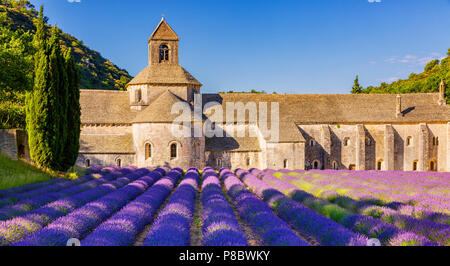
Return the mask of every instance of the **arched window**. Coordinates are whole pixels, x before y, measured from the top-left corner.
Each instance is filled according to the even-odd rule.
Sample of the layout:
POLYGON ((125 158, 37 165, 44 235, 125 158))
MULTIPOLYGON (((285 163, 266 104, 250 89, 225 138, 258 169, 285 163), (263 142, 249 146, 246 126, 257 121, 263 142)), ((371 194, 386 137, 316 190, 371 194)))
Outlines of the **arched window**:
POLYGON ((383 164, 383 160, 379 160, 377 163, 377 170, 380 171, 382 170, 383 164))
POLYGON ((250 166, 251 162, 251 160, 249 156, 247 159, 246 157, 246 166, 250 166))
POLYGON ((90 159, 86 159, 85 163, 86 161, 86 166, 89 167, 91 166, 91 162, 90 159))
POLYGON ((313 169, 319 169, 320 167, 320 161, 319 160, 315 160, 314 162, 313 160, 313 169))
POLYGON ((430 160, 429 165, 429 171, 437 171, 437 166, 436 161, 437 160, 434 159, 430 160))
POLYGON ((122 161, 119 157, 117 160, 116 158, 116 165, 120 167, 122 166, 122 161))
POLYGON ((284 170, 285 169, 289 168, 288 167, 288 161, 286 158, 283 163, 284 170))
POLYGON ((140 89, 137 89, 135 92, 135 102, 137 103, 141 102, 142 98, 142 93, 140 89))
POLYGON ((217 158, 216 160, 216 164, 218 168, 222 168, 222 158, 217 158))
POLYGON ((313 139, 311 139, 310 142, 310 146, 313 147, 316 145, 316 141, 313 139))
POLYGON ((172 143, 170 146, 170 155, 171 159, 177 158, 177 145, 176 143, 172 143))
POLYGON ((413 162, 413 171, 417 171, 418 169, 418 161, 417 160, 413 162))
POLYGON ((194 149, 195 157, 196 159, 200 159, 200 144, 198 141, 194 143, 194 149))
POLYGON ((152 157, 152 145, 150 143, 146 143, 145 146, 145 159, 148 159, 152 157))
POLYGON ((366 136, 365 138, 366 146, 371 146, 372 144, 372 140, 368 137, 366 136))
POLYGON ((338 161, 333 161, 332 166, 333 169, 335 170, 339 170, 339 166, 337 162, 338 161))
POLYGON ((438 146, 439 144, 439 138, 437 137, 433 137, 433 146, 438 146))
POLYGON ((410 136, 408 136, 406 142, 406 146, 411 146, 412 145, 412 141, 414 139, 410 136))
POLYGON ((344 146, 349 146, 350 142, 350 138, 346 137, 344 140, 344 146))
POLYGON ((159 49, 160 53, 160 56, 159 61, 161 62, 168 61, 169 59, 169 49, 167 45, 166 44, 161 44, 163 45, 160 45, 159 49))

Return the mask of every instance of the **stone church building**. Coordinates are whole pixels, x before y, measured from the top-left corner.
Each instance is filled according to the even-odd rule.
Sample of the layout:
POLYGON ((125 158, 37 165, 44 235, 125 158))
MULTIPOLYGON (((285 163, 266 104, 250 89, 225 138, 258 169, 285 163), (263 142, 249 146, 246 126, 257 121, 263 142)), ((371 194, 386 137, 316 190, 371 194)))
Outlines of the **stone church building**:
POLYGON ((450 109, 444 100, 445 84, 441 83, 439 93, 397 94, 285 94, 281 95, 241 93, 221 94, 200 94, 202 84, 179 64, 179 38, 163 18, 148 41, 149 64, 127 86, 127 91, 81 90, 82 126, 80 141, 81 147, 77 164, 84 167, 96 164, 109 165, 135 165, 139 167, 165 165, 185 168, 206 166, 236 168, 344 169, 363 170, 450 171, 450 109), (244 110, 245 123, 226 124, 225 132, 240 129, 254 133, 238 137, 174 137, 171 133, 172 123, 177 116, 171 113, 172 106, 177 103, 189 104, 194 110, 194 94, 201 95, 203 113, 199 123, 206 123, 209 114, 210 102, 215 102, 225 110, 228 102, 241 103, 279 103, 279 136, 276 142, 261 133, 260 121, 255 122, 244 110))

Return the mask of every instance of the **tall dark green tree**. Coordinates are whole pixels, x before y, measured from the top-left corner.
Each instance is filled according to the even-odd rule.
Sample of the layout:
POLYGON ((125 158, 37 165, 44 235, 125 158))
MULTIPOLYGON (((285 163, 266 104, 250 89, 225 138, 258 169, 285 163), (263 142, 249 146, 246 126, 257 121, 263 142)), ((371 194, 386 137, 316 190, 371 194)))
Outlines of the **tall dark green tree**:
POLYGON ((56 132, 54 142, 54 152, 56 156, 55 160, 52 165, 52 169, 63 171, 67 170, 64 166, 63 156, 65 148, 65 144, 67 139, 67 121, 68 99, 68 80, 64 57, 62 53, 58 31, 56 27, 53 27, 51 31, 51 37, 49 43, 49 62, 50 86, 51 86, 49 91, 52 96, 53 110, 51 115, 54 122, 53 125, 54 131, 56 132))
POLYGON ((361 93, 363 88, 361 87, 359 83, 359 78, 357 74, 356 77, 354 81, 354 85, 353 85, 351 93, 353 94, 357 94, 361 93))
POLYGON ((37 24, 37 31, 34 41, 37 51, 35 59, 35 66, 34 87, 32 92, 28 94, 26 112, 27 129, 29 138, 30 154, 33 160, 39 167, 63 171, 68 169, 64 160, 65 148, 68 136, 68 128, 69 80, 68 78, 65 59, 62 53, 58 31, 56 27, 52 28, 50 40, 47 43, 47 32, 43 14, 43 7, 41 7, 37 24))
POLYGON ((50 69, 47 42, 47 32, 43 17, 43 7, 41 6, 37 23, 36 33, 33 41, 37 51, 35 57, 34 84, 33 90, 27 94, 26 105, 26 126, 29 138, 30 154, 31 158, 37 166, 44 168, 51 168, 56 157, 54 150, 54 138, 55 132, 52 119, 54 105, 51 91, 49 69, 50 69))
POLYGON ((71 49, 66 51, 64 56, 67 75, 68 81, 68 97, 67 120, 67 138, 65 143, 64 148, 62 159, 63 163, 63 168, 67 169, 74 165, 78 156, 79 148, 80 144, 79 143, 81 122, 80 118, 81 114, 81 109, 79 100, 80 98, 79 82, 80 82, 78 71, 75 65, 75 63, 71 49))

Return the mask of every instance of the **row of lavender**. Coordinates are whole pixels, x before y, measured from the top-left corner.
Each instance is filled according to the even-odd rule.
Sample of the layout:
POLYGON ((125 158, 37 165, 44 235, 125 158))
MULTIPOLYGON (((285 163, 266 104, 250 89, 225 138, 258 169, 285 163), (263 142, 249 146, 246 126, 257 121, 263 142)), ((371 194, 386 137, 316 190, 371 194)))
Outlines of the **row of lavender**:
POLYGON ((341 171, 327 170, 321 171, 313 170, 308 172, 299 170, 292 171, 284 170, 277 171, 268 169, 268 171, 288 174, 292 174, 300 179, 305 184, 311 184, 320 187, 327 187, 334 191, 341 191, 352 198, 359 199, 373 198, 375 202, 384 203, 397 202, 403 204, 391 205, 406 214, 415 215, 419 218, 433 215, 430 211, 446 214, 450 214, 450 199, 449 195, 450 173, 424 172, 370 171, 341 171))
POLYGON ((294 200, 300 202, 306 206, 335 221, 353 231, 365 235, 370 238, 378 238, 383 244, 396 245, 432 245, 432 243, 424 237, 411 232, 407 232, 398 228, 393 225, 368 216, 355 214, 337 205, 322 199, 314 197, 314 196, 281 179, 277 179, 271 175, 252 168, 252 172, 266 182, 275 187, 294 200))
POLYGON ((298 246, 314 244, 325 245, 366 245, 369 237, 379 237, 384 244, 397 245, 432 245, 431 242, 413 233, 403 231, 372 218, 354 214, 324 200, 304 196, 305 191, 300 191, 291 184, 255 169, 251 173, 243 170, 237 170, 235 176, 229 169, 222 169, 219 174, 211 168, 206 168, 201 172, 194 168, 189 169, 183 178, 183 170, 176 168, 171 170, 159 168, 153 171, 129 167, 123 169, 111 168, 107 170, 93 169, 91 174, 76 181, 60 181, 55 184, 63 183, 68 184, 61 187, 50 184, 14 192, 17 199, 21 194, 34 195, 30 198, 24 198, 0 209, 0 216, 5 218, 0 223, 0 245, 65 245, 70 238, 82 239, 82 246, 103 245, 115 246, 136 244, 139 236, 144 238, 143 245, 154 246, 186 246, 191 244, 191 230, 196 209, 196 197, 200 195, 201 209, 201 244, 217 246, 240 246, 249 245, 248 237, 240 224, 245 223, 261 240, 261 245, 291 245, 298 246), (292 191, 296 192, 297 197, 292 197, 292 191))

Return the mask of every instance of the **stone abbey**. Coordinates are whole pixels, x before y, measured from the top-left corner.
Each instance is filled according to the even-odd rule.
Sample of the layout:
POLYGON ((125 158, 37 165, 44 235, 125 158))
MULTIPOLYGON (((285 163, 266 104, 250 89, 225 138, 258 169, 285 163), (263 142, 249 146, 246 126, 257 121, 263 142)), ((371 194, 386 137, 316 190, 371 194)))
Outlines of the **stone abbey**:
MULTIPOLYGON (((260 168, 383 170, 414 171, 450 171, 450 109, 445 100, 445 83, 441 83, 439 93, 395 94, 287 94, 282 95, 241 93, 223 94, 200 94, 202 84, 179 64, 179 37, 163 18, 148 41, 149 64, 127 86, 127 91, 81 90, 82 121, 81 146, 77 164, 83 167, 96 164, 109 165, 135 165, 139 167, 165 165, 185 168, 211 166, 217 168, 260 168), (278 140, 274 141, 262 134, 259 121, 251 120, 244 110, 245 122, 225 126, 224 131, 245 130, 246 137, 208 137, 204 136, 174 137, 171 133, 172 124, 177 115, 171 113, 172 106, 177 103, 189 104, 194 111, 194 97, 196 93, 201 95, 203 113, 199 123, 205 123, 215 107, 207 103, 214 102, 226 110, 228 103, 279 103, 278 140)), ((270 107, 267 116, 272 116, 270 107)))

